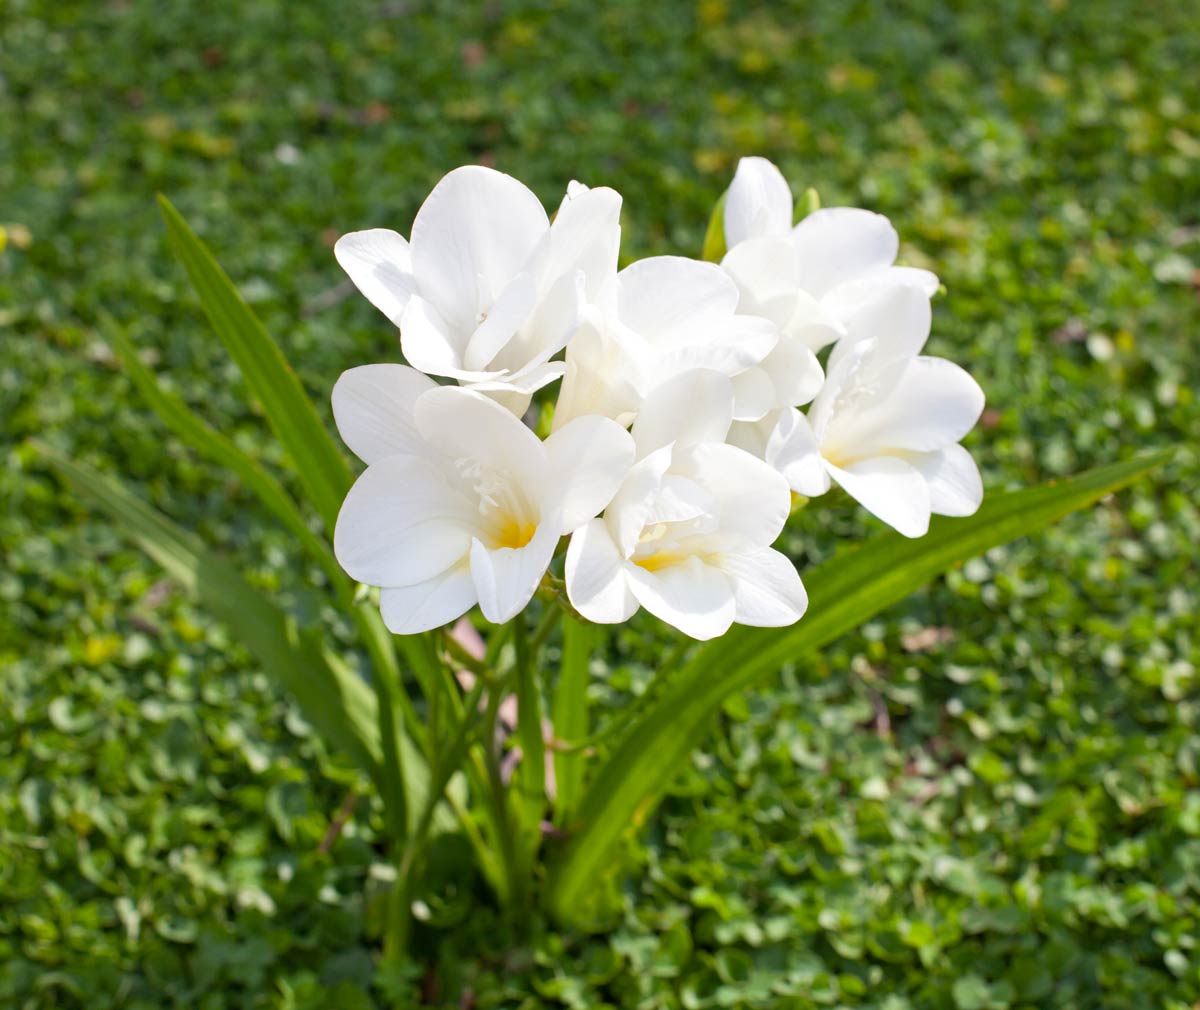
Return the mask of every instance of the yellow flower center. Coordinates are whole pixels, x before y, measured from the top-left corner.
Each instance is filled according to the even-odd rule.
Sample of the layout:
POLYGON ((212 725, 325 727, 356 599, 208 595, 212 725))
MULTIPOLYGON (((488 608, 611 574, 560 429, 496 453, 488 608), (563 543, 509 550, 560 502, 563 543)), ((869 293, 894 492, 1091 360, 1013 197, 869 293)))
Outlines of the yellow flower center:
POLYGON ((663 550, 640 558, 635 556, 632 560, 638 566, 649 572, 655 572, 679 563, 691 556, 667 550, 663 550))
POLYGON ((519 549, 527 545, 532 539, 536 531, 536 524, 521 519, 511 514, 504 514, 498 521, 493 539, 494 549, 505 548, 519 549))
POLYGON ((539 517, 537 510, 531 506, 523 491, 506 476, 477 459, 465 457, 454 460, 456 467, 470 493, 476 498, 484 541, 492 550, 504 548, 518 549, 526 546, 536 534, 539 517))
POLYGON ((638 546, 631 560, 640 567, 649 572, 655 572, 686 560, 691 555, 672 549, 672 545, 660 543, 672 533, 672 527, 680 524, 668 522, 661 522, 646 526, 639 537, 638 546))

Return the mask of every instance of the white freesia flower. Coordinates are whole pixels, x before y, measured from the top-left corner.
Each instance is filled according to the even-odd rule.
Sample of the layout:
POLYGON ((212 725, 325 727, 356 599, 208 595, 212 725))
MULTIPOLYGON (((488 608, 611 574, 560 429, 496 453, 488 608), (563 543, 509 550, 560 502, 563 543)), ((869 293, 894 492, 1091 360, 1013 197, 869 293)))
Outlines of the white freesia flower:
POLYGON ((589 300, 597 298, 616 270, 621 199, 615 191, 572 184, 552 224, 537 197, 515 178, 481 166, 467 166, 452 171, 441 180, 418 210, 409 242, 393 230, 375 229, 347 234, 337 242, 334 255, 360 291, 400 329, 402 350, 409 363, 425 373, 446 376, 497 398, 516 413, 523 412, 533 392, 562 375, 564 364, 550 360, 570 339, 589 300))
POLYGON ((741 158, 726 197, 723 220, 728 253, 721 264, 737 282, 747 308, 775 320, 786 337, 817 351, 840 336, 849 317, 881 285, 904 284, 915 286, 931 297, 938 288, 938 278, 929 271, 893 265, 899 248, 898 234, 885 216, 858 208, 837 207, 815 211, 793 226, 793 198, 787 182, 776 166, 762 157, 741 158))
POLYGON ((835 481, 870 512, 910 538, 926 533, 931 513, 953 516, 972 515, 983 499, 979 472, 969 453, 957 444, 975 424, 983 410, 984 394, 971 375, 947 360, 919 355, 930 330, 930 303, 921 290, 904 285, 883 287, 848 320, 848 335, 836 345, 829 359, 825 384, 805 415, 796 410, 783 411, 755 425, 739 426, 730 441, 768 460, 801 495, 822 495, 835 481))
POLYGON ((568 346, 565 375, 555 412, 556 426, 579 416, 599 414, 629 425, 648 392, 673 376, 698 368, 714 370, 732 379, 735 393, 734 417, 756 419, 776 405, 777 395, 769 377, 758 367, 779 342, 779 331, 770 320, 740 311, 738 287, 718 266, 682 257, 664 256, 641 260, 620 271, 603 311, 583 325, 568 346))
POLYGON ((610 419, 585 416, 541 441, 510 412, 481 394, 454 386, 441 387, 414 369, 394 363, 353 368, 342 375, 333 391, 334 415, 343 440, 368 466, 349 491, 338 516, 334 537, 336 559, 353 579, 380 588, 383 620, 394 633, 407 634, 433 629, 455 619, 478 603, 487 620, 502 624, 526 607, 549 565, 559 538, 587 522, 605 507, 634 462, 633 438, 610 419))
POLYGON ((702 369, 676 375, 644 400, 633 427, 638 459, 602 516, 576 530, 566 553, 567 594, 582 616, 601 624, 625 621, 641 606, 692 637, 703 640, 722 635, 734 622, 759 626, 784 626, 799 620, 808 605, 805 590, 791 561, 770 546, 781 532, 789 512, 790 497, 785 480, 762 461, 724 442, 733 412, 733 384, 726 375, 702 369))

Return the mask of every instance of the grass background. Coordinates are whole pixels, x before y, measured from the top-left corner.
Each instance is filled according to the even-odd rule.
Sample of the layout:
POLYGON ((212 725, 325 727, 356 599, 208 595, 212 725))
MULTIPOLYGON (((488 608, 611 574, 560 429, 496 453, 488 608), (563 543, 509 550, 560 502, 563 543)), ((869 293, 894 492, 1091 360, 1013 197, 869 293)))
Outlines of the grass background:
MULTIPOLYGON (((1072 3, 703 3, 188 2, 0 2, 0 420, 0 1005, 19 1007, 368 1008, 395 998, 466 1007, 1190 1008, 1200 997, 1200 743, 1197 737, 1197 266, 1200 262, 1200 8, 1195 1, 1072 3), (1020 486, 1157 446, 1180 445, 1176 462, 1157 477, 1042 535, 976 559, 802 668, 735 702, 635 847, 620 921, 596 938, 542 931, 513 945, 453 842, 440 847, 423 899, 419 952, 408 977, 375 977, 380 813, 364 798, 333 845, 324 844, 331 818, 362 786, 224 631, 58 489, 26 439, 38 436, 107 471, 246 564, 256 581, 316 620, 313 575, 240 487, 184 449, 137 400, 95 328, 101 309, 116 314, 182 396, 269 464, 281 459, 166 250, 152 195, 165 191, 213 248, 286 351, 322 410, 340 369, 399 355, 386 323, 359 297, 340 299, 331 242, 345 230, 385 224, 406 232, 421 198, 449 167, 478 160, 517 174, 553 206, 570 177, 624 193, 624 256, 697 251, 711 206, 746 153, 771 156, 798 188, 889 214, 902 232, 904 261, 936 268, 949 292, 937 300, 931 350, 965 364, 986 388, 990 409, 969 442, 991 488, 1020 486)), ((646 689, 669 636, 641 617, 610 648, 592 690, 601 712, 646 689)), ((791 542, 802 565, 875 525, 851 507, 814 503, 791 542)))

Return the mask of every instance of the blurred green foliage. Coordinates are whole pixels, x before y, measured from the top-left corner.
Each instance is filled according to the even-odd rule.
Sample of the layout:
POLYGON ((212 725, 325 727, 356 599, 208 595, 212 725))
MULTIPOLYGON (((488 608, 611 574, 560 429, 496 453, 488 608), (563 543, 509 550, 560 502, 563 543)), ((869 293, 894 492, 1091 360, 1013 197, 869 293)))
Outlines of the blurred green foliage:
MULTIPOLYGON (((343 2, 215 4, 6 0, 0 6, 0 552, 0 1005, 18 1007, 368 1008, 394 999, 463 1007, 566 1007, 1189 1008, 1200 998, 1200 748, 1197 683, 1197 268, 1200 264, 1200 6, 1183 2, 822 3, 343 2), (453 844, 441 845, 421 905, 420 955, 408 975, 378 978, 374 969, 381 818, 348 765, 331 755, 223 628, 171 590, 151 564, 61 493, 25 440, 33 435, 131 481, 142 495, 248 564, 252 578, 313 619, 315 573, 240 487, 184 449, 138 401, 95 328, 101 308, 118 315, 180 394, 267 464, 279 455, 164 245, 152 194, 165 191, 205 237, 282 345, 322 408, 341 368, 399 355, 384 319, 346 289, 329 247, 340 232, 382 224, 406 231, 420 199, 449 167, 481 160, 519 175, 553 205, 572 176, 625 194, 625 256, 699 251, 709 211, 742 153, 772 156, 797 188, 890 214, 905 240, 902 257, 942 275, 931 350, 965 363, 988 391, 989 411, 970 443, 992 487, 1016 486, 1170 443, 1183 448, 1164 474, 1039 538, 990 552, 767 689, 738 700, 627 859, 635 872, 610 935, 539 935, 515 945, 453 844)), ((665 645, 662 628, 641 617, 597 664, 592 692, 602 712, 647 689, 665 645)), ((844 502, 813 502, 791 547, 804 560, 872 526, 844 502)))

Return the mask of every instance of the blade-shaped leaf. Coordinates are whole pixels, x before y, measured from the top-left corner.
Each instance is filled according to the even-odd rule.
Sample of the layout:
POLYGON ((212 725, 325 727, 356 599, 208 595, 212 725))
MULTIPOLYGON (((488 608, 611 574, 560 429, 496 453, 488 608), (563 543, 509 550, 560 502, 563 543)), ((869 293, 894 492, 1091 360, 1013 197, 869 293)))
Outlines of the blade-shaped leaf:
POLYGON ((572 825, 575 832, 551 867, 547 900, 558 919, 580 927, 595 926, 605 910, 597 906, 605 890, 597 883, 613 870, 615 849, 624 834, 644 821, 706 731, 725 698, 789 663, 801 659, 900 600, 954 564, 1043 527, 1129 483, 1167 460, 1169 453, 1159 453, 1100 468, 1072 478, 990 498, 974 517, 963 519, 936 519, 926 537, 914 541, 893 533, 882 534, 853 549, 844 551, 804 577, 810 598, 809 612, 800 623, 784 629, 736 628, 698 651, 603 765, 589 787, 572 825))
POLYGON ((216 333, 239 368, 249 388, 261 403, 269 424, 285 450, 301 482, 328 531, 332 532, 341 503, 353 477, 344 457, 321 422, 311 402, 282 353, 211 254, 165 197, 158 197, 171 246, 185 268, 216 333))
POLYGON ((70 487, 105 514, 178 582, 226 624, 261 664, 291 692, 306 717, 329 742, 348 753, 380 786, 381 743, 376 718, 376 701, 371 691, 357 675, 310 636, 302 635, 287 615, 245 580, 227 561, 208 550, 198 539, 108 478, 41 445, 40 450, 70 487))
POLYGON ((336 587, 352 595, 353 587, 336 561, 326 541, 313 533, 290 495, 275 478, 229 439, 215 430, 176 395, 163 387, 156 376, 142 361, 134 345, 120 326, 108 316, 102 319, 102 330, 138 391, 168 427, 196 449, 235 475, 282 523, 287 530, 322 569, 336 587))
MULTIPOLYGON (((372 662, 377 687, 382 686, 391 706, 401 709, 410 725, 419 725, 405 692, 390 634, 384 628, 376 606, 354 601, 354 585, 341 569, 326 541, 312 531, 290 494, 269 472, 196 414, 183 400, 163 387, 155 375, 142 362, 134 346, 117 322, 107 315, 101 319, 102 328, 137 389, 165 423, 193 447, 234 474, 268 508, 325 573, 337 597, 356 624, 372 662)), ((402 835, 406 809, 400 802, 407 794, 420 795, 426 788, 427 768, 402 763, 402 747, 388 746, 391 738, 404 735, 404 729, 391 715, 391 709, 376 707, 384 749, 382 771, 388 783, 384 792, 393 830, 402 835)))

